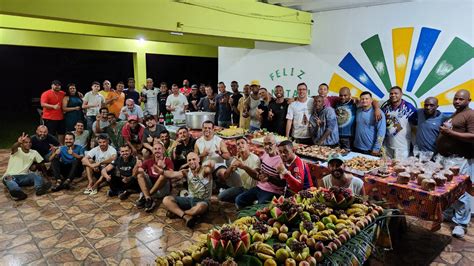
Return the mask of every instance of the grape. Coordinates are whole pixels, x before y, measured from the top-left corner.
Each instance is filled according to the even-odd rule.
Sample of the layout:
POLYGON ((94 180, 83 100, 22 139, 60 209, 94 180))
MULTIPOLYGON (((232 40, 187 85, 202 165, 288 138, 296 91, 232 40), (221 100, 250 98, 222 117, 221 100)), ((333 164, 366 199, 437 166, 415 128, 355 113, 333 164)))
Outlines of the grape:
POLYGON ((303 250, 303 249, 307 247, 306 243, 295 240, 291 243, 291 250, 297 253, 301 253, 303 250))
POLYGON ((299 195, 303 198, 313 198, 313 194, 307 190, 303 190, 299 192, 299 195))
POLYGON ((227 227, 223 227, 221 230, 221 239, 223 240, 232 242, 234 244, 238 243, 240 240, 240 231, 235 228, 227 227))
POLYGON ((268 228, 264 222, 260 221, 256 221, 253 225, 253 229, 260 233, 260 234, 264 234, 268 232, 268 228))
POLYGON ((220 266, 220 263, 216 261, 215 261, 211 258, 205 258, 201 263, 201 265, 206 266, 220 266))
POLYGON ((320 221, 320 217, 318 215, 312 214, 311 216, 311 220, 312 222, 316 222, 320 221))
POLYGON ((310 230, 314 229, 314 224, 310 221, 303 221, 303 228, 307 230, 308 231, 312 231, 310 230))

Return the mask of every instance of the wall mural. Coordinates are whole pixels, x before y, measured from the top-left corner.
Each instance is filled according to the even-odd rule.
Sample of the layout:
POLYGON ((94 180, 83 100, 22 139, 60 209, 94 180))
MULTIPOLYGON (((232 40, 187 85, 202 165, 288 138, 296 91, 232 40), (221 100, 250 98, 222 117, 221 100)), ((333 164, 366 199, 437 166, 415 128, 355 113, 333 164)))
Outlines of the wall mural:
POLYGON ((404 99, 421 108, 421 101, 428 96, 434 96, 438 98, 440 106, 451 105, 454 93, 461 88, 469 90, 474 99, 474 81, 472 77, 456 86, 436 95, 429 94, 430 90, 474 57, 474 47, 457 37, 454 38, 434 65, 424 65, 441 33, 441 30, 422 27, 416 44, 410 68, 408 66, 413 38, 414 27, 392 29, 392 45, 394 72, 395 80, 391 81, 383 48, 378 34, 367 39, 360 44, 378 76, 371 77, 367 72, 350 52, 341 60, 338 66, 348 75, 361 84, 364 88, 357 87, 347 79, 336 73, 332 75, 329 86, 331 91, 337 94, 340 88, 344 86, 350 88, 353 95, 359 96, 362 91, 369 90, 377 97, 381 99, 388 96, 388 92, 393 83, 399 86, 405 91, 404 99), (419 86, 415 86, 420 74, 424 68, 431 68, 425 79, 418 82, 419 86), (383 83, 383 89, 376 85, 374 80, 378 78, 383 83))

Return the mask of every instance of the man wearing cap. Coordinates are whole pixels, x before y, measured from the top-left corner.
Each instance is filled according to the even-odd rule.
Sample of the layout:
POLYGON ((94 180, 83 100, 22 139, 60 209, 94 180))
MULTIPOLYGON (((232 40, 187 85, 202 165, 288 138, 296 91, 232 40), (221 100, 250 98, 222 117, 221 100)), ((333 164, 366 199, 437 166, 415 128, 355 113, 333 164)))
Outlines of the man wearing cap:
POLYGON ((120 114, 119 119, 122 120, 126 121, 128 116, 133 115, 137 116, 140 123, 142 121, 143 117, 144 117, 143 112, 140 106, 136 104, 135 103, 133 99, 127 99, 126 102, 125 106, 122 108, 120 114))
POLYGON ((189 82, 186 78, 184 81, 183 79, 183 87, 179 89, 179 92, 187 97, 191 92, 192 90, 190 87, 189 82))
POLYGON ((340 154, 335 153, 330 155, 328 159, 328 166, 330 174, 324 177, 322 181, 322 185, 326 188, 330 188, 334 186, 344 188, 349 188, 354 193, 352 194, 361 196, 365 195, 365 193, 363 185, 363 181, 359 178, 345 172, 344 171, 344 161, 340 154))
POLYGON ((147 78, 146 81, 146 85, 141 92, 142 100, 145 104, 145 114, 154 116, 157 121, 158 118, 158 105, 157 96, 159 92, 159 88, 154 87, 152 78, 147 78))
POLYGON ((142 146, 142 142, 144 130, 144 126, 140 124, 139 124, 137 116, 133 115, 129 115, 127 120, 128 122, 123 126, 122 131, 122 136, 126 144, 127 144, 131 147, 133 156, 138 154, 136 153, 141 150, 142 146))
POLYGON ((42 93, 40 100, 42 109, 43 107, 42 117, 44 125, 47 126, 50 133, 57 136, 60 143, 64 143, 64 136, 65 130, 64 117, 62 107, 62 101, 65 96, 65 92, 61 90, 61 82, 57 80, 54 80, 51 85, 51 89, 46 91, 42 93))
POLYGON ((246 113, 246 102, 250 96, 250 86, 247 84, 245 84, 243 90, 243 97, 240 98, 238 102, 237 109, 238 112, 240 116, 239 121, 239 126, 240 128, 249 129, 250 125, 250 117, 244 115, 248 113, 246 113))
POLYGON ((309 127, 310 116, 313 110, 313 98, 307 97, 308 91, 307 85, 305 83, 301 83, 297 85, 297 91, 298 95, 297 100, 293 102, 289 105, 287 114, 286 119, 287 119, 286 128, 286 136, 288 139, 291 131, 293 137, 297 143, 312 145, 312 141, 310 132, 309 127))
POLYGON ((249 127, 251 131, 260 130, 261 128, 261 123, 257 116, 257 111, 258 107, 260 104, 260 95, 259 97, 260 84, 258 80, 252 80, 250 84, 250 88, 251 92, 249 97, 247 98, 246 105, 244 112, 244 117, 249 117, 250 119, 250 123, 249 127))
POLYGON ((197 105, 200 99, 198 87, 195 83, 191 88, 191 93, 187 96, 189 109, 192 112, 198 111, 198 107, 197 105))

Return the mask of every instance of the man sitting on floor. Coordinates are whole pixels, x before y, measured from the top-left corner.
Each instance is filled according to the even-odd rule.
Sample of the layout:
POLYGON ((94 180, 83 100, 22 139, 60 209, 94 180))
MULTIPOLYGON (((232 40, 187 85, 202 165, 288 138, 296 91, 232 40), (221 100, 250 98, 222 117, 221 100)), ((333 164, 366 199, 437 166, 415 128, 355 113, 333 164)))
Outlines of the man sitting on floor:
POLYGON ((172 171, 160 169, 159 173, 164 175, 167 179, 187 179, 189 195, 188 197, 171 196, 167 196, 163 199, 163 203, 166 209, 168 210, 167 215, 169 218, 180 217, 185 220, 186 226, 191 228, 195 225, 197 217, 207 212, 209 207, 212 188, 212 173, 214 169, 214 164, 212 161, 205 165, 201 166, 200 159, 196 153, 192 152, 187 155, 187 161, 189 168, 178 171, 172 171))
POLYGON ((47 161, 49 161, 49 157, 56 148, 60 145, 58 141, 55 137, 48 133, 48 128, 44 125, 39 125, 36 130, 36 134, 31 137, 31 149, 35 150, 36 151, 47 161))
POLYGON ((80 176, 82 172, 82 168, 81 161, 84 156, 84 148, 80 145, 74 144, 75 140, 75 135, 69 131, 65 135, 65 145, 60 147, 51 155, 50 160, 54 178, 57 182, 51 190, 55 192, 64 189, 70 189, 70 185, 75 177, 80 176))
POLYGON ((2 179, 10 194, 15 200, 22 200, 27 198, 27 195, 21 190, 20 186, 29 186, 34 185, 36 191, 36 195, 39 196, 47 193, 52 184, 44 181, 42 177, 28 171, 33 163, 33 162, 40 163, 44 160, 37 151, 31 149, 31 140, 29 136, 23 133, 14 144, 11 149, 11 154, 6 171, 2 179))
POLYGON ((338 187, 347 188, 351 189, 354 195, 362 196, 366 194, 365 193, 363 185, 363 181, 359 178, 352 175, 344 172, 344 162, 340 154, 331 154, 328 159, 328 167, 330 171, 330 174, 325 176, 322 181, 322 185, 326 188, 330 188, 334 186, 338 187))
POLYGON ((282 179, 286 180, 287 184, 287 187, 285 195, 292 195, 304 189, 309 189, 307 188, 313 187, 313 182, 309 171, 309 167, 294 153, 293 148, 293 143, 288 140, 281 142, 278 146, 279 153, 283 162, 277 167, 277 171, 278 171, 282 179))

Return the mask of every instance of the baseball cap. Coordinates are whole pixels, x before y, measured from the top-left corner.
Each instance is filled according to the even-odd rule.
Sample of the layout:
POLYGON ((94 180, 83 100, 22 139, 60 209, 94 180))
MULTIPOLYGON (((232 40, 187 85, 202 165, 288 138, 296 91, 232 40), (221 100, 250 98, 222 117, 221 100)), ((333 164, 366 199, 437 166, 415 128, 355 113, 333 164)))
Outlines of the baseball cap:
POLYGON ((133 120, 138 121, 138 117, 135 115, 129 115, 127 121, 132 121, 133 120))
POLYGON ((250 82, 250 86, 254 85, 259 86, 260 86, 260 82, 257 80, 253 80, 250 82))
POLYGON ((53 80, 51 84, 53 85, 57 85, 61 86, 62 85, 60 81, 58 80, 53 80))
POLYGON ((190 87, 193 89, 198 89, 198 85, 194 84, 190 87))
POLYGON ((344 163, 344 159, 343 159, 341 154, 337 153, 332 153, 334 154, 329 155, 328 159, 328 163, 329 163, 334 160, 338 160, 343 163, 344 163))

